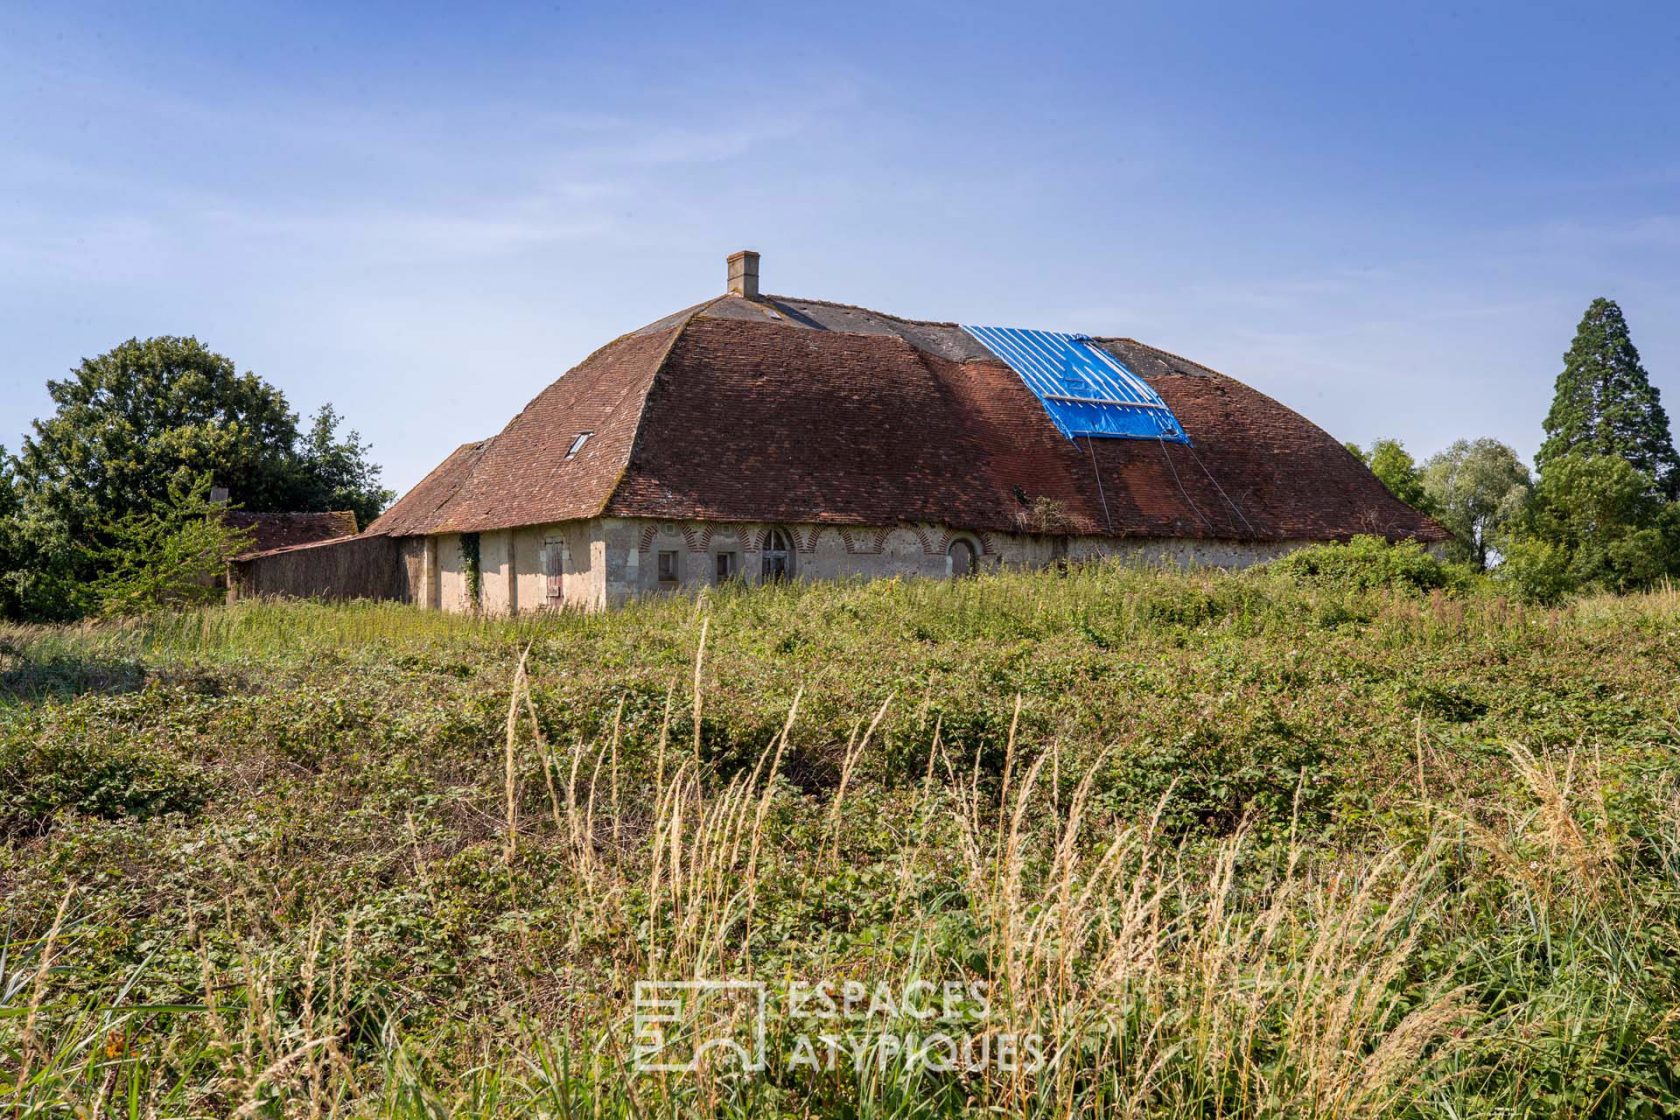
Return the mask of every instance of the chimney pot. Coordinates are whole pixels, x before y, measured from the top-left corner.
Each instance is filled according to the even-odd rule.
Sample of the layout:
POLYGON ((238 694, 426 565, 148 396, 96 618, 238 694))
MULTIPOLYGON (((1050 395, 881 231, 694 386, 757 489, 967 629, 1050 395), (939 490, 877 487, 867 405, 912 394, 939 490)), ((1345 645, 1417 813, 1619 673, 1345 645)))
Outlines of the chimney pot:
POLYGON ((729 294, 753 300, 759 299, 759 267, 760 253, 750 250, 741 250, 730 255, 727 260, 728 272, 727 290, 729 294))

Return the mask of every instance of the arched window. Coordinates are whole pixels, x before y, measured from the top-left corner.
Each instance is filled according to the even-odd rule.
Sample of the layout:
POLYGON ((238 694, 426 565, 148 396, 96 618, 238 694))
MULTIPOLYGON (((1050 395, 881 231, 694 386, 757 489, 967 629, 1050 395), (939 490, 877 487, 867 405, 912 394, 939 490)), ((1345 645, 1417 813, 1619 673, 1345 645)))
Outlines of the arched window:
POLYGON ((947 549, 948 567, 948 575, 955 579, 976 574, 979 568, 979 553, 971 539, 959 537, 951 541, 947 549))
POLYGON ((763 582, 773 582, 791 578, 794 573, 794 553, 787 533, 779 529, 771 529, 766 534, 762 556, 761 577, 763 582))

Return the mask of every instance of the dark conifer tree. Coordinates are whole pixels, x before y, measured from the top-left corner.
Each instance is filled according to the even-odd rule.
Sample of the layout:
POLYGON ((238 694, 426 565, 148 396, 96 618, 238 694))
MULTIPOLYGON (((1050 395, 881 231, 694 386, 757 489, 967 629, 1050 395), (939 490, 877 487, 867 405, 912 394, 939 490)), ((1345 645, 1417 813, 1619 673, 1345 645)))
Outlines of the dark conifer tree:
POLYGON ((1543 475, 1548 465, 1568 455, 1621 457, 1651 480, 1657 491, 1670 498, 1680 495, 1680 460, 1673 443, 1668 418, 1634 347, 1623 312, 1614 301, 1598 297, 1587 308, 1556 384, 1554 401, 1544 423, 1546 437, 1535 462, 1543 475))

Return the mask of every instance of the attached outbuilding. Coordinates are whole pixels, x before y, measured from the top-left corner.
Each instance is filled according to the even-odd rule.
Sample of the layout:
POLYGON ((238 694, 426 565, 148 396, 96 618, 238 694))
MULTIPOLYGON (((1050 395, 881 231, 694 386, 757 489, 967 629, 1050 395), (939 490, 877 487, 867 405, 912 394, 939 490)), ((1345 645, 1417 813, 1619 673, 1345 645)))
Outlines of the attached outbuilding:
POLYGON ((1102 556, 1152 563, 1238 567, 1276 558, 1301 545, 1367 534, 1434 544, 1448 539, 1443 527, 1398 500, 1334 438, 1295 412, 1231 377, 1134 340, 916 321, 842 304, 759 294, 757 253, 732 255, 727 293, 615 339, 542 391, 495 437, 461 446, 361 535, 242 558, 232 564, 230 593, 404 599, 430 608, 503 612, 608 608, 634 598, 732 581, 891 576, 957 577, 999 566, 1035 566, 1102 556))

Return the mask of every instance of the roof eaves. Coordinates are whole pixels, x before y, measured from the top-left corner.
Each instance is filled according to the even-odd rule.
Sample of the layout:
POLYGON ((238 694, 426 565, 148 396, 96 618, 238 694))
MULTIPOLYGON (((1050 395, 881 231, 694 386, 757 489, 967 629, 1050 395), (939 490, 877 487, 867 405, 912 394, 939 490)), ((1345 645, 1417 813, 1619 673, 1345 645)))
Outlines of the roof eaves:
POLYGON ((229 559, 233 562, 241 562, 249 560, 339 545, 352 541, 357 541, 373 537, 386 536, 387 534, 361 533, 332 538, 236 554, 229 559))

